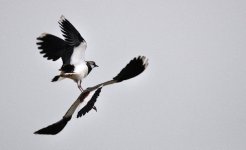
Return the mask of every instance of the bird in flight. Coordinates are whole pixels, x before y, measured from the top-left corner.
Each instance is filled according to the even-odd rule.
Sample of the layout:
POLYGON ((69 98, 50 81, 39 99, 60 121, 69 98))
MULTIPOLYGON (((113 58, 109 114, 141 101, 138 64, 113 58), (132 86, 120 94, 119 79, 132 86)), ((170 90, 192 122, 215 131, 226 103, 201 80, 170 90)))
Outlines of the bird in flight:
POLYGON ((138 56, 140 57, 136 57, 129 62, 113 79, 107 81, 88 88, 82 92, 79 96, 70 107, 62 118, 58 121, 57 122, 50 125, 39 130, 34 132, 34 134, 52 135, 56 135, 57 134, 64 129, 64 128, 71 119, 75 111, 81 103, 85 104, 83 108, 77 113, 77 118, 82 117, 93 109, 95 108, 95 104, 103 87, 117 83, 119 83, 123 81, 128 80, 137 76, 140 74, 147 68, 148 64, 148 59, 144 56, 138 56), (85 99, 87 98, 90 93, 92 93, 93 91, 94 93, 90 100, 86 103, 85 99))
POLYGON ((85 61, 85 52, 87 45, 86 41, 84 39, 73 25, 62 15, 58 23, 59 23, 62 32, 65 39, 64 40, 54 35, 46 33, 40 34, 42 35, 37 38, 38 42, 36 44, 38 45, 38 49, 41 49, 40 53, 43 54, 43 57, 49 59, 47 60, 51 60, 55 61, 61 58, 63 63, 62 67, 59 69, 60 73, 60 74, 56 76, 52 79, 52 83, 53 82, 59 81, 65 78, 67 78, 71 79, 76 82, 78 87, 81 91, 82 93, 83 89, 81 85, 83 79, 90 73, 93 68, 98 67, 96 63, 93 61, 85 61))

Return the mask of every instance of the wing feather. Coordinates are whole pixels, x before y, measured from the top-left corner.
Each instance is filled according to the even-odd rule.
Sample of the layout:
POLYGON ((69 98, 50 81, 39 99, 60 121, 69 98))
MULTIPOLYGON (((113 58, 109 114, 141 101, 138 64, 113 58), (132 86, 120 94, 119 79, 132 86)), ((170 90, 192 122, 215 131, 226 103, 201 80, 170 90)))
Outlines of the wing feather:
POLYGON ((83 38, 74 26, 62 15, 59 21, 60 27, 64 37, 65 37, 65 41, 70 45, 76 47, 80 45, 80 43, 86 41, 83 38))
POLYGON ((70 46, 63 40, 58 37, 55 36, 47 33, 44 33, 36 39, 39 41, 36 44, 38 45, 38 49, 42 50, 39 52, 42 54, 44 54, 43 57, 49 59, 47 60, 51 60, 55 61, 59 59, 60 58, 62 58, 64 64, 66 64, 70 62, 70 59, 73 51, 71 46, 70 46))
POLYGON ((85 52, 87 45, 85 40, 84 39, 73 25, 62 15, 59 21, 60 29, 61 27, 61 32, 62 32, 66 42, 67 43, 74 48, 73 53, 71 57, 71 63, 74 64, 75 64, 81 61, 81 60, 85 60, 85 52))

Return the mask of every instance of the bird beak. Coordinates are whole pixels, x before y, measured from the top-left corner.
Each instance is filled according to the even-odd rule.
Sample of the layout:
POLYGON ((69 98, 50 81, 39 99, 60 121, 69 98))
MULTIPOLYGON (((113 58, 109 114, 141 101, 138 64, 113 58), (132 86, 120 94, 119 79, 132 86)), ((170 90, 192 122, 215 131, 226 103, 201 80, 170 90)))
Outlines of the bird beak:
POLYGON ((99 67, 99 66, 95 64, 95 67, 99 67))

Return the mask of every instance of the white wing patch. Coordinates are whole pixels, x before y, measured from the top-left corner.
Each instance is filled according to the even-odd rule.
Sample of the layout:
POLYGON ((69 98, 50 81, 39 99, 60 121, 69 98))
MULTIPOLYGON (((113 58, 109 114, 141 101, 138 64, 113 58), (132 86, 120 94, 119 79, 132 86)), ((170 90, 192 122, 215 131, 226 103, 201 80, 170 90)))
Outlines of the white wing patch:
POLYGON ((85 51, 87 47, 87 45, 85 41, 81 42, 79 46, 75 47, 73 53, 71 57, 71 60, 70 64, 74 64, 75 65, 84 61, 85 61, 85 51))

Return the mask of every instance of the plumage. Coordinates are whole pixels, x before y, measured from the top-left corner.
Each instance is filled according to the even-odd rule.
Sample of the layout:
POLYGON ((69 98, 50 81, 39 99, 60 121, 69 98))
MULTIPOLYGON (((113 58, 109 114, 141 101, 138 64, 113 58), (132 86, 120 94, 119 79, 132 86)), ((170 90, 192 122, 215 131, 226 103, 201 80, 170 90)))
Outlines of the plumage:
POLYGON ((75 66, 70 64, 66 64, 62 66, 59 70, 64 72, 65 73, 70 73, 74 72, 75 66))
POLYGON ((94 67, 98 67, 95 63, 94 61, 87 61, 86 64, 88 67, 88 75, 94 67))
POLYGON ((44 54, 43 57, 49 59, 47 60, 51 60, 55 61, 59 59, 60 58, 62 58, 63 64, 69 64, 70 62, 70 58, 73 52, 73 48, 70 46, 63 40, 58 37, 55 36, 47 33, 44 33, 36 39, 39 41, 36 44, 38 45, 38 49, 42 50, 39 52, 42 54, 44 54))
POLYGON ((75 111, 80 104, 85 102, 85 98, 90 94, 90 92, 97 90, 96 91, 91 98, 83 108, 78 112, 77 117, 84 115, 89 112, 93 108, 98 97, 101 91, 101 88, 106 86, 109 85, 121 82, 132 78, 135 77, 140 74, 147 68, 148 64, 148 59, 144 56, 140 56, 136 58, 135 58, 128 63, 120 72, 117 76, 115 76, 113 80, 110 80, 96 85, 92 87, 90 87, 83 91, 70 107, 65 114, 62 119, 57 122, 39 130, 35 132, 34 133, 34 134, 38 134, 53 135, 59 133, 65 127, 68 122, 72 117, 75 111), (125 72, 130 72, 132 73, 127 73, 125 72))
POLYGON ((122 69, 118 75, 113 78, 115 80, 118 82, 123 82, 121 81, 127 80, 136 76, 143 72, 148 65, 148 59, 144 56, 138 56, 140 57, 136 57, 128 63, 125 67, 125 68, 122 69))
POLYGON ((96 102, 99 95, 101 91, 102 87, 100 88, 98 88, 95 92, 90 100, 91 101, 88 101, 86 105, 78 112, 77 117, 78 118, 85 115, 87 113, 94 108, 95 109, 96 109, 95 105, 95 101, 96 102))
POLYGON ((65 41, 70 45, 75 47, 79 46, 81 42, 85 42, 84 38, 83 38, 74 26, 62 15, 60 18, 60 22, 59 20, 60 27, 64 37, 65 37, 65 41))
POLYGON ((33 133, 36 134, 45 134, 54 135, 58 133, 65 127, 69 120, 70 122, 71 118, 72 117, 65 118, 67 117, 63 117, 61 120, 51 125, 41 129, 33 133))
POLYGON ((58 60, 60 58, 62 59, 63 63, 62 67, 59 69, 60 73, 60 74, 56 76, 52 79, 52 83, 53 82, 59 81, 60 78, 67 78, 71 79, 77 83, 78 88, 82 91, 81 83, 83 79, 87 76, 94 67, 97 67, 93 61, 85 61, 85 52, 87 45, 86 41, 84 39, 73 25, 62 15, 58 23, 59 23, 61 30, 63 34, 64 40, 54 35, 46 33, 44 33, 36 39, 38 40, 37 44, 41 54, 43 54, 43 57, 54 61, 58 60), (94 63, 89 63, 92 62, 94 63))

